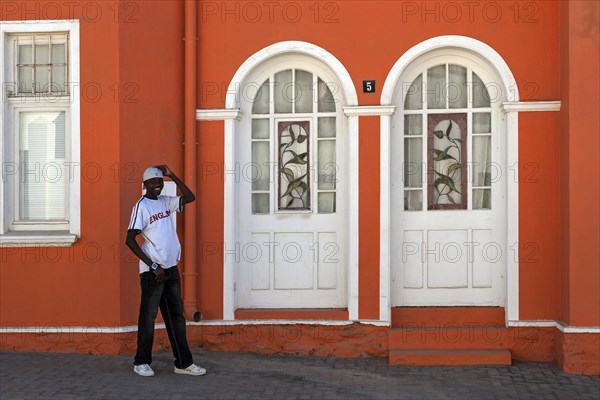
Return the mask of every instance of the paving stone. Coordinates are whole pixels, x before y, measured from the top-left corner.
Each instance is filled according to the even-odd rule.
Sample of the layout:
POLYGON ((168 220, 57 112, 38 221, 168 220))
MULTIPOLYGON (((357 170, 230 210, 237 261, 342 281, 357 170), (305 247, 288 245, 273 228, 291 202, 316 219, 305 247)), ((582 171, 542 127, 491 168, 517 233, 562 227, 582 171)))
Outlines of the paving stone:
POLYGON ((213 352, 194 350, 194 357, 198 364, 208 369, 208 374, 202 377, 182 376, 173 374, 172 356, 170 352, 155 353, 152 366, 156 375, 150 378, 139 377, 132 370, 132 355, 90 355, 72 354, 0 352, 0 399, 18 400, 43 399, 55 400, 84 399, 129 400, 143 398, 178 399, 377 399, 475 399, 479 400, 512 398, 519 399, 600 399, 600 377, 571 375, 563 372, 554 364, 516 362, 509 366, 474 366, 422 367, 390 366, 384 358, 359 358, 351 359, 213 352))

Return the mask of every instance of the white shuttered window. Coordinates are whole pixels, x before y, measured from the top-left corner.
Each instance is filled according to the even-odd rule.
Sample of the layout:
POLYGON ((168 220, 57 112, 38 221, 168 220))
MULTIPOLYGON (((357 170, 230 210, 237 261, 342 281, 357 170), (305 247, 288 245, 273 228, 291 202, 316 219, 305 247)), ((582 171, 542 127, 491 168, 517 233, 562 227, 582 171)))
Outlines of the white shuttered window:
POLYGON ((0 247, 23 246, 70 245, 80 236, 80 216, 79 101, 79 29, 77 21, 26 21, 0 24, 0 51, 3 55, 1 69, 3 103, 1 108, 0 119, 3 134, 0 143, 0 155, 2 159, 2 179, 0 183, 0 247))
POLYGON ((66 176, 68 172, 65 168, 66 159, 65 136, 65 111, 26 111, 19 114, 19 162, 20 166, 19 195, 19 221, 42 221, 49 220, 66 221, 68 216, 66 203, 67 195, 66 176))

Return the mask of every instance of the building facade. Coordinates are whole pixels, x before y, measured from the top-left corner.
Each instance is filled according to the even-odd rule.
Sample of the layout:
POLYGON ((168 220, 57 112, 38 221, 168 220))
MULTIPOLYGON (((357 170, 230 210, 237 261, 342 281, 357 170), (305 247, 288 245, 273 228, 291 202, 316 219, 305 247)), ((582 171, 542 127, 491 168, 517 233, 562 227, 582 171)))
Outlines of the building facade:
MULTIPOLYGON (((141 193, 141 172, 149 165, 167 163, 192 189, 199 199, 176 219, 183 250, 183 293, 191 344, 211 349, 327 355, 389 357, 390 362, 409 365, 507 363, 513 360, 557 361, 566 372, 593 374, 600 373, 599 162, 598 154, 600 87, 598 4, 588 1, 444 2, 360 1, 112 1, 5 1, 1 5, 0 46, 2 69, 0 224, 0 349, 112 353, 133 351, 139 299, 137 261, 123 244, 131 210, 141 193)), ((161 325, 156 347, 169 345, 161 325)))

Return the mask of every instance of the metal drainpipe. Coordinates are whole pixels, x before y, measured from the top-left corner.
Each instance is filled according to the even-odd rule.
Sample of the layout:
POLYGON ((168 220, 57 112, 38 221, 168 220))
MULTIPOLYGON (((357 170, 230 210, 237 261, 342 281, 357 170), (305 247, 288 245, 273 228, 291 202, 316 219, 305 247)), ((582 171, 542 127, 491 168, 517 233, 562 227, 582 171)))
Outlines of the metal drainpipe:
MULTIPOLYGON (((196 0, 184 2, 184 18, 185 22, 184 53, 184 181, 196 195, 197 138, 196 133, 196 106, 197 30, 197 11, 196 0)), ((189 204, 184 214, 184 252, 185 256, 184 263, 184 308, 186 317, 197 322, 201 320, 201 313, 197 310, 196 291, 196 281, 197 277, 196 262, 197 234, 196 202, 189 204)))

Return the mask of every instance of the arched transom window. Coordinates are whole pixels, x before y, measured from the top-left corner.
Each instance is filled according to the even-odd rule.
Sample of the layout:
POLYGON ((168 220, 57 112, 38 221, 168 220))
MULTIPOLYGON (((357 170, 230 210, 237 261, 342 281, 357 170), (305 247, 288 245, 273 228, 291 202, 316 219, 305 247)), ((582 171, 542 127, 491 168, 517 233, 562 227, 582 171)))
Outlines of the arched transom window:
POLYGON ((332 91, 326 82, 313 73, 300 69, 288 69, 275 73, 262 83, 253 101, 252 110, 251 140, 252 152, 252 214, 269 214, 277 212, 303 212, 336 213, 336 130, 337 125, 336 104, 332 91))
POLYGON ((472 69, 457 64, 439 64, 428 68, 417 76, 408 88, 404 104, 404 209, 408 211, 443 210, 491 209, 492 187, 490 172, 493 126, 490 98, 486 85, 472 69))

